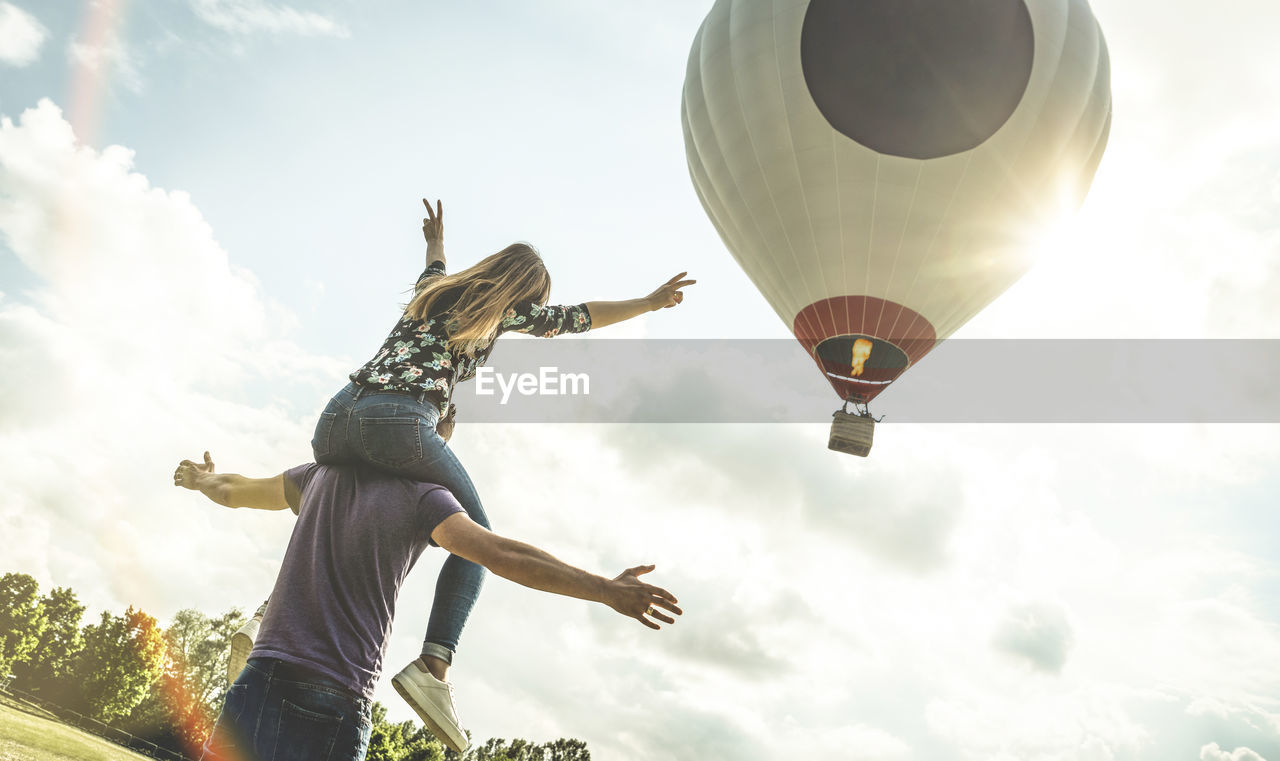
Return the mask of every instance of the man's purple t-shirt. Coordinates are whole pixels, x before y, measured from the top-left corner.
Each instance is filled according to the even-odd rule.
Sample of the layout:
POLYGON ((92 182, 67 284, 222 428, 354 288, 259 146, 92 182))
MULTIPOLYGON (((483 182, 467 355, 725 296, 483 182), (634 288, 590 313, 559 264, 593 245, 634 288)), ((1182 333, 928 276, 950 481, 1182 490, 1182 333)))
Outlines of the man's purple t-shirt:
POLYGON ((327 466, 310 463, 286 471, 286 495, 298 517, 251 656, 279 659, 306 667, 339 682, 361 696, 370 697, 381 672, 399 588, 424 549, 430 544, 430 534, 444 519, 464 510, 449 491, 441 486, 391 476, 364 465, 327 466))

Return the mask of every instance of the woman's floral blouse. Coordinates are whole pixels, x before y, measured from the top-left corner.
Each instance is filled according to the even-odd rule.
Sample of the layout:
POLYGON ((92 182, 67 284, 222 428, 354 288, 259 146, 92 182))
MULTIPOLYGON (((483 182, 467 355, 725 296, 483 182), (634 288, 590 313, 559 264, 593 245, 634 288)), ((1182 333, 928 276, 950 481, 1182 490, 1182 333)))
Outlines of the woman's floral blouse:
MULTIPOLYGON (((405 316, 391 331, 377 355, 348 377, 357 384, 382 390, 422 392, 443 411, 447 410, 455 383, 473 378, 476 368, 486 362, 492 350, 493 340, 479 349, 474 358, 460 354, 455 356, 446 346, 445 324, 447 312, 433 308, 433 313, 424 321, 405 316)), ((508 309, 497 332, 517 331, 540 337, 553 337, 562 333, 580 333, 591 329, 591 319, 585 303, 572 306, 543 306, 529 301, 508 309)), ((431 263, 419 278, 416 289, 421 289, 433 278, 445 274, 444 263, 437 261, 431 263)))

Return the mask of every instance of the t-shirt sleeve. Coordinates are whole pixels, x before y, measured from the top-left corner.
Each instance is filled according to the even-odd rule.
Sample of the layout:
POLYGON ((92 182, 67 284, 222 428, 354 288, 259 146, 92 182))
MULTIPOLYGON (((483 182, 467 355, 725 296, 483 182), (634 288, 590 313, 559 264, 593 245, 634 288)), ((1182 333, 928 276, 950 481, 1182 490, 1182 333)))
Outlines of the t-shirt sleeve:
POLYGON ((426 492, 421 498, 419 503, 421 520, 420 525, 432 546, 439 546, 430 536, 441 522, 453 515, 465 511, 450 491, 442 487, 437 487, 426 492))
POLYGON ((284 487, 286 499, 292 511, 298 515, 301 502, 301 495, 310 481, 319 466, 315 463, 307 463, 291 468, 284 472, 284 487))
POLYGON ((515 331, 535 336, 549 338, 564 333, 580 333, 588 331, 591 327, 591 317, 585 303, 569 306, 539 305, 529 300, 516 307, 508 309, 500 324, 500 332, 515 331))
POLYGON ((444 262, 437 260, 429 264, 419 277, 415 286, 415 291, 419 290, 429 283, 431 279, 446 274, 446 270, 444 262))

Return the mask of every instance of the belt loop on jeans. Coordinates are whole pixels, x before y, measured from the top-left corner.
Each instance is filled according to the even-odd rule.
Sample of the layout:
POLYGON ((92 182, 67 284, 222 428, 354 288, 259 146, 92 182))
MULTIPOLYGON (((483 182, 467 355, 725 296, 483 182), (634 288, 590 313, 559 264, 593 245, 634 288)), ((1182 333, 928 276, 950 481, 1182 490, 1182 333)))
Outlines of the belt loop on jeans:
POLYGON ((363 393, 365 392, 366 388, 363 384, 356 384, 356 389, 352 400, 358 400, 363 393))

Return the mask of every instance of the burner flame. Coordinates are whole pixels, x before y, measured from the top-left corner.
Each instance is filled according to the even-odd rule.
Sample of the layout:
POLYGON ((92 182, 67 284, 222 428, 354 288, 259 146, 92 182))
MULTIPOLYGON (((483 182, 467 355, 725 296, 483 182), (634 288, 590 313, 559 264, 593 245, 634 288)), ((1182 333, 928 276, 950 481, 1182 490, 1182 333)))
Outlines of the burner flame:
POLYGON ((873 345, 872 341, 860 338, 855 341, 852 348, 852 367, 851 376, 858 377, 862 375, 864 368, 864 364, 870 356, 873 345))

